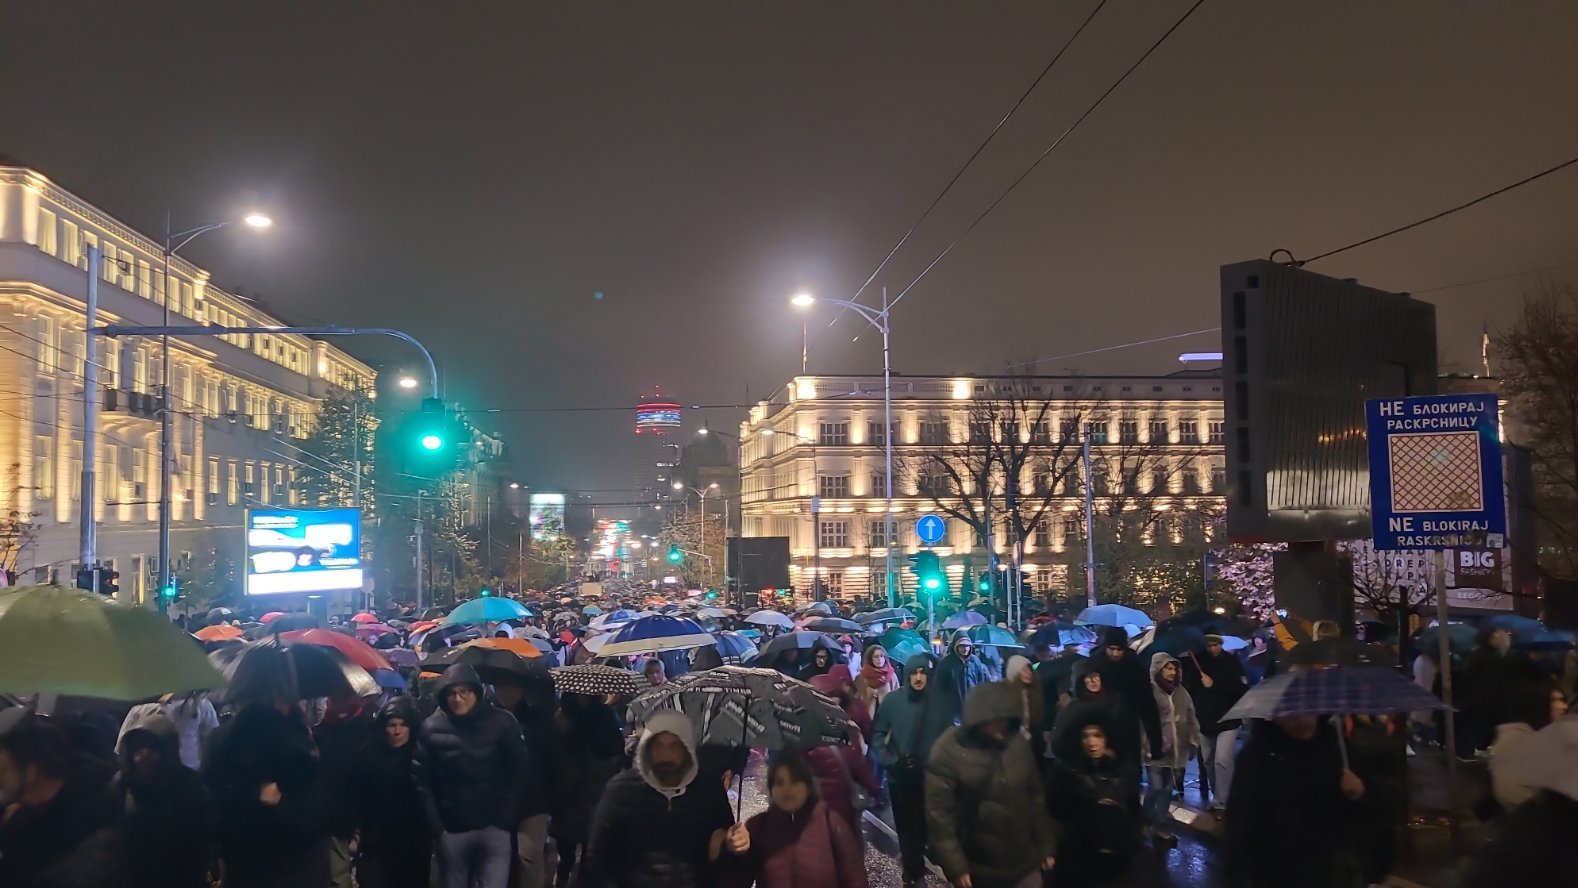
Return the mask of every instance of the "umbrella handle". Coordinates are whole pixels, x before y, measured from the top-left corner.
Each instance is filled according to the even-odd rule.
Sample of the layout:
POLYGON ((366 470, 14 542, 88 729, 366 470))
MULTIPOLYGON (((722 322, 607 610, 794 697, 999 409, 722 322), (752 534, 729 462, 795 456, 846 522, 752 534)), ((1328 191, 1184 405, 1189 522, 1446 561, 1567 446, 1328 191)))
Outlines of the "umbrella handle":
POLYGON ((1333 715, 1330 720, 1336 731, 1341 759, 1344 770, 1351 770, 1349 761, 1349 757, 1341 716, 1333 715))
MULTIPOLYGON (((742 711, 742 732, 741 747, 747 750, 747 761, 746 766, 748 769, 750 749, 745 745, 748 737, 748 717, 749 709, 747 705, 742 711)), ((739 822, 742 815, 744 790, 746 785, 742 768, 739 778, 739 788, 737 795, 736 822, 739 822)), ((747 694, 748 700, 751 695, 747 694)))

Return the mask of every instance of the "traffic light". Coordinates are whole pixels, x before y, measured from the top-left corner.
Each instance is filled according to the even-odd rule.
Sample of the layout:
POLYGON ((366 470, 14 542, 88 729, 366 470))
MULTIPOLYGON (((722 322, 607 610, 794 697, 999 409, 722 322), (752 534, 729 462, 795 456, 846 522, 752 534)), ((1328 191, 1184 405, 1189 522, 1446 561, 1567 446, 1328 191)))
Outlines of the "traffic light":
POLYGON ((480 596, 484 598, 490 597, 492 593, 490 589, 486 588, 482 588, 480 591, 480 596))
POLYGON ((705 594, 705 598, 709 601, 713 601, 717 599, 719 594, 716 590, 708 589, 705 594))
POLYGON ((990 571, 984 571, 979 574, 976 585, 976 590, 979 595, 990 595, 993 591, 993 583, 990 571))
POLYGON ((409 415, 400 428, 400 437, 410 473, 433 479, 446 474, 455 468, 470 441, 470 431, 464 422, 445 408, 441 400, 429 398, 423 401, 420 411, 409 415))
POLYGON ((667 561, 671 564, 678 565, 684 560, 684 556, 680 549, 679 545, 672 542, 669 546, 666 557, 667 561))
POLYGON ((947 583, 946 576, 941 566, 939 556, 930 550, 923 550, 907 557, 911 565, 910 570, 915 574, 922 597, 935 597, 947 593, 947 583))
POLYGON ((118 571, 101 568, 99 574, 98 593, 110 596, 116 596, 120 590, 118 583, 120 575, 118 571))
POLYGON ((75 579, 76 588, 100 594, 113 596, 119 592, 118 579, 120 574, 106 566, 99 566, 95 578, 95 570, 92 566, 81 568, 76 572, 75 579))
POLYGON ((79 589, 96 592, 95 571, 90 567, 80 568, 76 573, 75 578, 75 586, 79 589))
POLYGON ((167 585, 161 588, 159 593, 161 601, 161 605, 167 606, 174 603, 179 596, 179 591, 177 581, 172 577, 167 585))

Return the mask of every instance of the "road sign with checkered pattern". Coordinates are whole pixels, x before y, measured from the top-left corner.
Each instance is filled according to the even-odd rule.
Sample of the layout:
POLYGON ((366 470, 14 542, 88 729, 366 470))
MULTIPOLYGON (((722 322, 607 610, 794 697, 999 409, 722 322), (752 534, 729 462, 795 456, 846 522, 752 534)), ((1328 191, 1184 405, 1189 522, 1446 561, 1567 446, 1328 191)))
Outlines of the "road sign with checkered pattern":
POLYGON ((1492 394, 1473 394, 1368 400, 1367 404, 1372 522, 1376 549, 1416 549, 1499 548, 1505 544, 1506 520, 1497 400, 1492 394))

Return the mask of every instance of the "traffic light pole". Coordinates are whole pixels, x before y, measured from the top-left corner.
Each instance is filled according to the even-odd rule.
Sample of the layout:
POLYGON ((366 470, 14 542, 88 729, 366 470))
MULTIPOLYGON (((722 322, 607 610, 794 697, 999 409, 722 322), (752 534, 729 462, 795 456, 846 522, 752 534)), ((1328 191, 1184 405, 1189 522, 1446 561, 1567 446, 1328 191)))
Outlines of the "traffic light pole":
MULTIPOLYGON (((99 587, 99 568, 96 550, 96 526, 94 518, 96 499, 96 470, 99 417, 99 367, 92 337, 85 334, 85 351, 83 413, 83 435, 84 439, 81 481, 79 523, 79 569, 92 570, 93 588, 96 593, 99 587)), ((87 291, 85 311, 85 331, 92 331, 97 324, 98 290, 102 253, 98 245, 89 245, 87 252, 87 291)))

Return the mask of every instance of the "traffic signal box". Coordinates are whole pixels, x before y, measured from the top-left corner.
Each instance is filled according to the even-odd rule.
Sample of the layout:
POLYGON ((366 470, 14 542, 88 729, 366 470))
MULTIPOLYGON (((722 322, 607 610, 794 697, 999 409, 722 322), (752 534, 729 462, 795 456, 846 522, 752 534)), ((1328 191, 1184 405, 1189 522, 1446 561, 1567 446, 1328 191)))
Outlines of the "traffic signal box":
POLYGON ((920 597, 925 601, 948 595, 948 584, 946 576, 941 566, 939 556, 931 550, 923 550, 908 556, 910 570, 916 577, 920 597))

